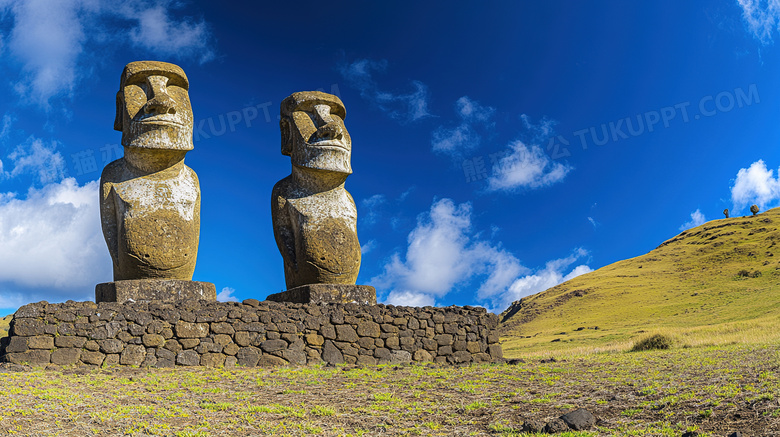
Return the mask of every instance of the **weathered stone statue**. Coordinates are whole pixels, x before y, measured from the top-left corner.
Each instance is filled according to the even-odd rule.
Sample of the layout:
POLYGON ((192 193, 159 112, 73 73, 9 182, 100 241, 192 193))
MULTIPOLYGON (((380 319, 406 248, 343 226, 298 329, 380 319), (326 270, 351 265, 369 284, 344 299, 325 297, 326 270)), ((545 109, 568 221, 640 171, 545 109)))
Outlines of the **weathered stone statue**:
POLYGON ((292 173, 273 187, 271 209, 275 239, 283 258, 287 292, 270 296, 268 300, 309 301, 319 300, 336 301, 357 301, 363 303, 377 303, 374 287, 355 286, 361 262, 361 251, 356 229, 357 213, 354 201, 345 187, 345 181, 351 173, 351 139, 344 125, 345 107, 337 96, 319 92, 296 92, 282 101, 280 126, 282 138, 281 154, 291 157, 292 173))
POLYGON ((189 82, 181 67, 163 62, 141 61, 128 63, 122 74, 116 100, 115 130, 122 131, 124 157, 107 164, 101 176, 100 210, 103 233, 113 261, 114 282, 97 285, 96 301, 155 300, 172 301, 187 298, 215 299, 214 284, 191 281, 197 259, 200 219, 200 195, 199 182, 196 173, 184 164, 185 153, 193 149, 193 116, 188 94, 189 82))

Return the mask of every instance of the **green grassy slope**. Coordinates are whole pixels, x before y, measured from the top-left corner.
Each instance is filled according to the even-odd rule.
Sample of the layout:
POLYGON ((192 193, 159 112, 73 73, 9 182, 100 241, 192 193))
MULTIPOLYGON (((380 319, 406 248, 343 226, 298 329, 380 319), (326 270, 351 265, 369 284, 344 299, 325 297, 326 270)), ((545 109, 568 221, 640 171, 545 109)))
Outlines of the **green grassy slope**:
POLYGON ((13 315, 9 315, 0 319, 0 337, 4 337, 8 335, 9 325, 13 315))
POLYGON ((765 340, 769 337, 780 338, 780 220, 780 207, 752 217, 738 217, 711 221, 681 233, 647 254, 612 264, 516 302, 500 316, 505 355, 512 356, 577 349, 585 350, 626 349, 634 340, 651 332, 667 333, 675 337, 681 344, 733 343, 765 340))

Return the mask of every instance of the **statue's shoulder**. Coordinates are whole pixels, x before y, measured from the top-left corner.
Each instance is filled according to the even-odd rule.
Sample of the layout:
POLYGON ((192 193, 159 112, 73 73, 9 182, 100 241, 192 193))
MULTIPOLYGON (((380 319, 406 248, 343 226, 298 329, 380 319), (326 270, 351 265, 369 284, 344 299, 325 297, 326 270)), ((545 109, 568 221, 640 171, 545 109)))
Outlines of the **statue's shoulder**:
POLYGON ((191 168, 185 164, 184 167, 184 174, 191 178, 197 183, 199 183, 199 180, 197 175, 195 171, 191 168))
POLYGON ((292 181, 292 177, 291 175, 282 179, 275 184, 272 190, 272 198, 276 199, 276 198, 280 196, 286 198, 292 193, 294 188, 292 181))
POLYGON ((124 158, 120 158, 111 162, 105 166, 101 174, 101 180, 100 178, 101 185, 105 183, 116 183, 121 182, 122 175, 124 171, 125 167, 125 163, 124 158))
POLYGON ((277 182, 273 187, 271 196, 272 208, 274 210, 280 210, 284 208, 290 195, 293 191, 292 176, 290 175, 277 182))

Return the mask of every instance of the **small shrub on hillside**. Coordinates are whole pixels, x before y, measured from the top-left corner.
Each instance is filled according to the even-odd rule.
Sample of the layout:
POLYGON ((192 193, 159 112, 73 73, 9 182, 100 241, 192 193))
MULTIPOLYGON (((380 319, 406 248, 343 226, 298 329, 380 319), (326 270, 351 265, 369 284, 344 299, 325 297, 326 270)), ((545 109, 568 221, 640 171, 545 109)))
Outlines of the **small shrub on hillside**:
POLYGON ((757 270, 752 271, 754 272, 750 272, 747 270, 743 269, 738 272, 737 275, 738 278, 757 278, 763 275, 761 272, 757 270))
POLYGON ((655 334, 644 338, 635 343, 631 350, 632 351, 658 350, 663 349, 670 349, 673 345, 673 341, 671 337, 667 335, 661 334, 655 334))

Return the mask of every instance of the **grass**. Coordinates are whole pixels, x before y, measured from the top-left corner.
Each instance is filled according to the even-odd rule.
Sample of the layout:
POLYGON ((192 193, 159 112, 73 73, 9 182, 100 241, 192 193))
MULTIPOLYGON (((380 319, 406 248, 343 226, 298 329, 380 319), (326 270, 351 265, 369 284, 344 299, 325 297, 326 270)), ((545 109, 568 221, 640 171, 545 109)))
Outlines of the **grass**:
POLYGON ((579 354, 593 352, 629 350, 639 340, 651 334, 667 335, 677 345, 683 347, 745 343, 757 344, 780 341, 780 239, 780 209, 776 208, 753 217, 738 217, 712 221, 681 233, 647 254, 612 264, 522 300, 522 306, 508 309, 514 313, 501 324, 504 353, 507 357, 579 354))
POLYGON ((144 369, 132 368, 36 370, 0 374, 0 383, 5 388, 0 394, 0 435, 119 435, 142 436, 270 435, 291 436, 423 435, 534 436, 521 431, 524 420, 532 419, 546 422, 576 408, 586 408, 600 420, 597 429, 561 435, 575 437, 602 435, 677 437, 692 427, 706 435, 720 435, 738 429, 749 434, 780 432, 780 376, 780 345, 759 345, 732 345, 578 355, 554 362, 530 358, 517 365, 476 365, 465 367, 441 367, 437 365, 308 367, 228 369, 144 369))
POLYGON ((0 338, 8 335, 8 333, 10 322, 13 317, 13 315, 8 315, 0 319, 0 338))

